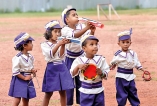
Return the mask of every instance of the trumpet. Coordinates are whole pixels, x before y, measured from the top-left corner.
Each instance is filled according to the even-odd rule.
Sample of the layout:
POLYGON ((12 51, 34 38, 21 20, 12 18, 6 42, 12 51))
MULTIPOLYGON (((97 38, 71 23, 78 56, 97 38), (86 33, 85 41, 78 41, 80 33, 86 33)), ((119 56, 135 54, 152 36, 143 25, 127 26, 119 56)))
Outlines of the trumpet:
POLYGON ((86 18, 82 18, 84 17, 80 18, 77 20, 84 22, 88 21, 90 23, 96 27, 103 28, 104 26, 105 25, 97 21, 86 18))

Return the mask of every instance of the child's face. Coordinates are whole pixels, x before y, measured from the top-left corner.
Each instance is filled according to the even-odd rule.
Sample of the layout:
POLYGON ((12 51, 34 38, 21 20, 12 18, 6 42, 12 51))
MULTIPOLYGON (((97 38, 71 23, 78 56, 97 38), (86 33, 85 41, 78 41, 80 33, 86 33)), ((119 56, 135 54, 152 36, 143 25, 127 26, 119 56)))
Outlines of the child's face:
POLYGON ((56 41, 59 36, 61 36, 61 29, 53 29, 52 32, 52 38, 51 39, 56 41))
POLYGON ((79 20, 78 19, 78 15, 75 10, 71 10, 69 16, 66 17, 66 20, 67 24, 71 24, 75 25, 78 24, 79 20))
POLYGON ((32 41, 28 41, 30 42, 24 45, 23 46, 26 51, 32 51, 33 47, 33 45, 32 41))
POLYGON ((86 44, 87 45, 83 46, 83 49, 86 54, 86 55, 90 56, 94 56, 98 51, 98 42, 95 40, 88 40, 87 39, 86 44))
POLYGON ((131 39, 126 39, 128 40, 120 40, 118 43, 118 44, 122 49, 122 51, 127 51, 131 44, 131 39))

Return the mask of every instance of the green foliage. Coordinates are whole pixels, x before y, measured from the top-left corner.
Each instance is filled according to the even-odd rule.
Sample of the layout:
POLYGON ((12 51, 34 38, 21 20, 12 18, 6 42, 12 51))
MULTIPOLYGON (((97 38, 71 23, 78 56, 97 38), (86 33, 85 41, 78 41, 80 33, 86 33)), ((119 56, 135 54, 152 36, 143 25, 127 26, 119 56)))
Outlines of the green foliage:
POLYGON ((114 9, 119 10, 127 10, 129 9, 121 6, 118 6, 114 9))
POLYGON ((61 9, 59 9, 51 8, 45 11, 48 12, 58 12, 63 10, 61 9))
POLYGON ((142 8, 138 5, 136 5, 135 9, 140 9, 142 8))
POLYGON ((22 11, 18 8, 16 8, 14 12, 17 13, 21 13, 22 11))
POLYGON ((12 13, 8 10, 6 10, 0 9, 0 13, 12 13))

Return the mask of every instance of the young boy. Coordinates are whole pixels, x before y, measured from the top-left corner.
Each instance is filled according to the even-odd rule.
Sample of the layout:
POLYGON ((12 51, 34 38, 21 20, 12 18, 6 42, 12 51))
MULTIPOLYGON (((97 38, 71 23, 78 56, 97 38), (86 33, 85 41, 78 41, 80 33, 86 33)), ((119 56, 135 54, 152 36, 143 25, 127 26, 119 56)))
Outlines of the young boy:
MULTIPOLYGON (((82 36, 89 34, 95 35, 94 34, 96 28, 94 27, 96 26, 94 26, 87 22, 86 25, 86 26, 83 24, 79 24, 78 17, 77 12, 76 14, 76 9, 74 8, 66 8, 62 13, 62 20, 65 25, 62 29, 61 31, 61 35, 64 37, 69 38, 74 38, 80 40, 82 36)), ((81 48, 80 44, 74 43, 72 42, 66 45, 66 51, 67 55, 66 53, 65 64, 66 64, 68 69, 70 70, 72 62, 73 62, 75 58, 83 54, 84 52, 81 48)), ((74 80, 75 80, 76 88, 76 103, 79 104, 80 104, 80 94, 78 90, 80 88, 81 84, 80 79, 79 81, 79 76, 76 76, 74 80)), ((67 95, 67 105, 73 105, 73 99, 74 93, 74 89, 70 89, 66 91, 67 95)))
POLYGON ((79 88, 80 94, 80 105, 83 106, 103 106, 105 105, 104 100, 104 89, 102 85, 102 80, 103 78, 107 78, 109 70, 109 67, 104 57, 100 55, 96 55, 96 54, 98 50, 98 44, 99 40, 95 37, 92 35, 85 35, 81 40, 81 42, 82 48, 85 53, 85 55, 84 56, 80 56, 76 58, 72 64, 70 71, 73 77, 77 76, 78 74, 82 83, 81 82, 81 87, 79 88), (80 71, 82 70, 86 70, 89 64, 93 64, 97 67, 96 70, 96 71, 98 75, 95 80, 86 80, 84 74, 80 71))
POLYGON ((143 71, 141 64, 138 59, 136 52, 133 51, 129 49, 130 46, 132 42, 131 43, 131 39, 132 29, 128 30, 130 31, 124 31, 118 34, 118 44, 121 48, 121 50, 118 50, 113 58, 111 62, 111 64, 114 68, 113 69, 117 66, 116 81, 116 97, 118 105, 119 106, 124 106, 126 105, 127 97, 130 102, 132 106, 139 106, 140 104, 139 98, 138 98, 137 94, 137 90, 135 84, 134 78, 136 77, 133 73, 133 68, 137 68, 139 70, 143 71))

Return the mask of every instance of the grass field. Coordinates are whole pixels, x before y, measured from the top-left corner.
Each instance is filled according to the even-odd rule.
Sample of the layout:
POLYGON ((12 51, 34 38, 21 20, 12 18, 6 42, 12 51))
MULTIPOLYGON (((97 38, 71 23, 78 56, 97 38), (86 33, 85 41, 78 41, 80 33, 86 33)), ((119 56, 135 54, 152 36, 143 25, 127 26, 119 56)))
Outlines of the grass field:
MULTIPOLYGON (((34 12, 18 13, 0 13, 0 17, 5 17, 3 18, 9 17, 7 18, 11 17, 13 18, 14 17, 46 17, 59 16, 61 15, 61 11, 56 11, 58 12, 34 12)), ((143 14, 152 15, 157 15, 157 9, 132 9, 130 10, 117 10, 117 13, 120 15, 139 15, 143 14)), ((97 11, 95 10, 96 11, 92 10, 87 10, 85 11, 77 11, 80 16, 90 16, 97 15, 97 11)), ((104 10, 106 14, 108 14, 108 10, 104 9, 106 10, 104 10)), ((114 14, 113 12, 112 14, 114 14)), ((101 11, 100 12, 101 14, 101 11)))

